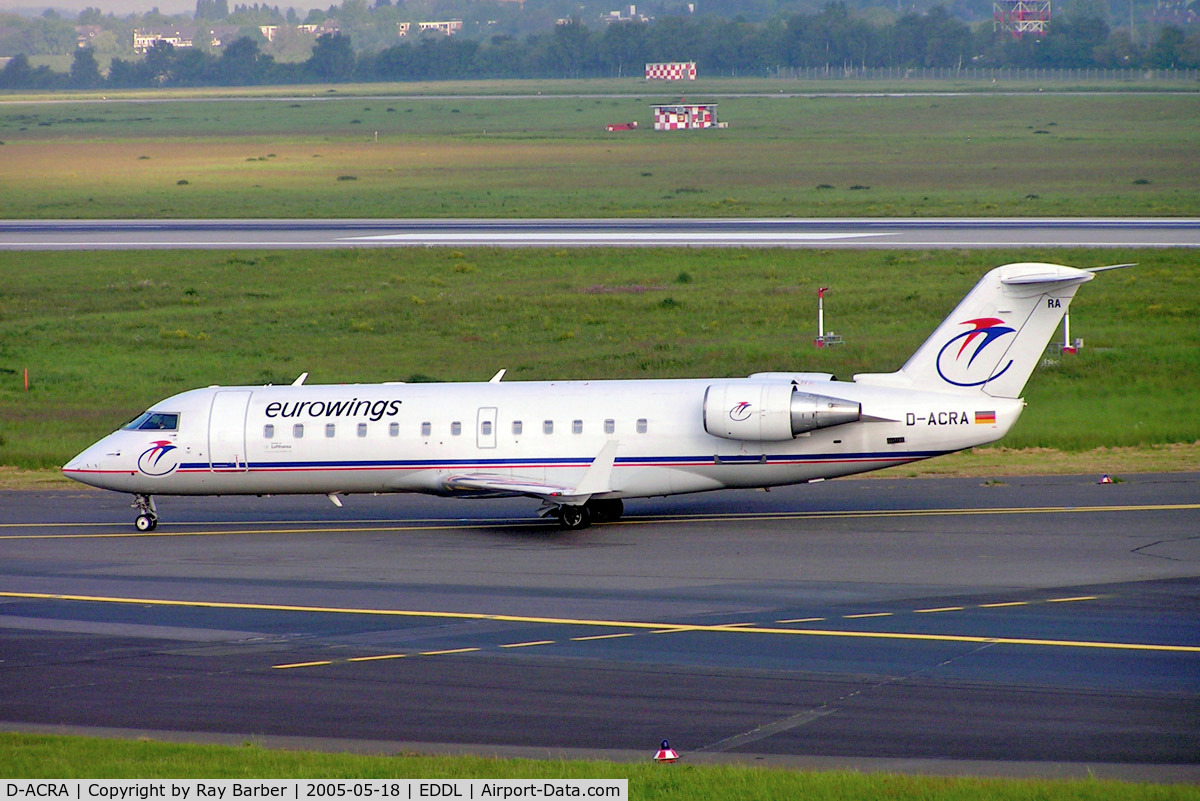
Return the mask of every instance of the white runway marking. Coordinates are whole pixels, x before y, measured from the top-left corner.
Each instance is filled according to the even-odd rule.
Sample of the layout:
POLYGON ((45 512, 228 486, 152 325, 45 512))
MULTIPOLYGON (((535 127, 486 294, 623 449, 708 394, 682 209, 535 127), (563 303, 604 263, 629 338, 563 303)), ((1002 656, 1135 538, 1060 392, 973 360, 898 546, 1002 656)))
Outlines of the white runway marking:
POLYGON ((729 244, 762 245, 828 241, 858 238, 896 236, 898 232, 819 233, 797 232, 639 232, 614 231, 610 232, 511 232, 446 232, 404 233, 342 238, 347 242, 388 242, 399 244, 449 245, 454 244, 549 245, 648 245, 659 244, 682 245, 704 245, 729 244))

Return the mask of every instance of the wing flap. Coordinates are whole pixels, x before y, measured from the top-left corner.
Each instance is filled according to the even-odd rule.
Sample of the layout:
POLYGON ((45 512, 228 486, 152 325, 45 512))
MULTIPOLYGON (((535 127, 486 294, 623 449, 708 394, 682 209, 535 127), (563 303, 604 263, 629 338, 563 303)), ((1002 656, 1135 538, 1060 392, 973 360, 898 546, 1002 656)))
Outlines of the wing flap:
POLYGON ((548 483, 525 477, 483 473, 473 473, 451 476, 443 480, 443 487, 452 492, 475 493, 484 493, 513 496, 531 496, 545 499, 562 496, 571 492, 572 487, 548 483))
POLYGON ((473 473, 450 476, 443 480, 444 489, 452 492, 475 493, 506 496, 528 496, 537 497, 554 504, 584 504, 593 496, 612 491, 611 478, 618 446, 618 440, 609 440, 589 465, 576 485, 571 486, 543 481, 527 477, 489 473, 473 473))

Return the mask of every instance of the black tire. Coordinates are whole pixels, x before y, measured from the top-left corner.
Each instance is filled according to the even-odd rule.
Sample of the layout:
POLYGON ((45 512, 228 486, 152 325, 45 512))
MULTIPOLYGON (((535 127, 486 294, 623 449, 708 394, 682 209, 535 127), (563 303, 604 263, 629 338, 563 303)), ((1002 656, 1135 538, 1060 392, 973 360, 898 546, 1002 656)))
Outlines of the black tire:
POLYGON ((591 518, 594 522, 608 522, 618 520, 623 515, 623 502, 619 499, 592 499, 585 504, 591 518))
POLYGON ((558 512, 559 521, 562 527, 569 530, 580 530, 590 526, 591 520, 588 510, 585 506, 563 505, 558 512))
POLYGON ((153 531, 156 527, 158 522, 156 518, 150 515, 142 514, 137 517, 135 521, 135 526, 138 531, 144 532, 153 531))

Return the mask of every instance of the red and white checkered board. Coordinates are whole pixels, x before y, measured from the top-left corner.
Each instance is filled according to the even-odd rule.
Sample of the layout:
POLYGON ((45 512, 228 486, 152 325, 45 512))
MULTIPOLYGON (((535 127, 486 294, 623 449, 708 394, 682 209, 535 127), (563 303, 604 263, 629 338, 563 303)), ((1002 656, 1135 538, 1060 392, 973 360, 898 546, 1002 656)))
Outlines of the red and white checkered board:
POLYGON ((645 68, 645 79, 650 80, 696 80, 696 66, 694 62, 665 62, 663 63, 646 63, 645 68))
POLYGON ((688 106, 684 112, 660 110, 655 111, 654 128, 657 130, 674 130, 712 127, 714 123, 712 109, 705 106, 688 106))

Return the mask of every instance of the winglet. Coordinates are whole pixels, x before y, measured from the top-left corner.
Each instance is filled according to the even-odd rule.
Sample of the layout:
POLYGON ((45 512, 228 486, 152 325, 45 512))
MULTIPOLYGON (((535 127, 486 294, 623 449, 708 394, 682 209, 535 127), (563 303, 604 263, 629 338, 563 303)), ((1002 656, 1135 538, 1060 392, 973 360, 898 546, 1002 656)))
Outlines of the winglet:
POLYGON ((299 386, 303 385, 309 375, 307 371, 302 373, 292 382, 291 386, 299 386))
POLYGON ((611 476, 619 441, 614 439, 606 442, 599 453, 588 467, 577 486, 568 493, 572 496, 589 496, 600 493, 611 491, 611 476))
POLYGON ((489 383, 499 383, 502 379, 506 372, 506 368, 501 368, 489 381, 489 383))

